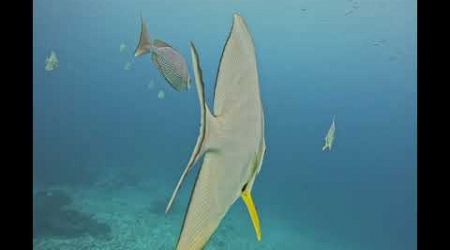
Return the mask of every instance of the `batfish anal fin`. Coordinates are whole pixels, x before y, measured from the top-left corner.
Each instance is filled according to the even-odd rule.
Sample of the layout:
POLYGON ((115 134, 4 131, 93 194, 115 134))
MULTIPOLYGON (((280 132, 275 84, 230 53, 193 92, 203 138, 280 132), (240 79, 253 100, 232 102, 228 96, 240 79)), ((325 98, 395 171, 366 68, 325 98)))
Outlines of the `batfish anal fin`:
POLYGON ((141 17, 141 28, 140 39, 137 47, 135 51, 134 56, 137 57, 150 52, 152 47, 152 45, 150 37, 148 31, 147 26, 143 19, 142 14, 141 17))
POLYGON ((193 151, 190 159, 179 180, 166 208, 165 212, 168 213, 174 201, 179 189, 185 178, 195 164, 208 149, 208 135, 210 132, 213 123, 214 117, 211 113, 205 101, 204 84, 202 78, 202 72, 200 67, 198 55, 196 50, 193 44, 191 42, 191 53, 196 85, 200 106, 201 113, 200 128, 199 135, 197 139, 196 145, 193 151))
POLYGON ((221 222, 230 206, 239 196, 224 185, 223 178, 227 170, 223 168, 226 158, 220 153, 216 153, 208 151, 203 158, 203 162, 196 179, 189 201, 188 207, 185 213, 181 231, 178 238, 176 246, 176 250, 194 250, 205 249, 205 246, 221 222))

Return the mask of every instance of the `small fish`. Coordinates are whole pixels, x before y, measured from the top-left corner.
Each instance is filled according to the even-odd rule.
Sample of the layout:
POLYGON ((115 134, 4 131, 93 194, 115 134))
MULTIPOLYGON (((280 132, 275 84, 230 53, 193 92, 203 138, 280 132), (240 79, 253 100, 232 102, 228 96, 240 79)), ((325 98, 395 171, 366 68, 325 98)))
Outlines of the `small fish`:
POLYGON ((51 51, 51 52, 50 56, 46 58, 46 63, 45 70, 48 71, 52 71, 58 67, 58 60, 54 51, 51 51))
POLYGON ((343 15, 347 16, 353 13, 353 10, 350 10, 348 11, 343 15))
POLYGON ((165 97, 165 92, 162 90, 161 89, 158 93, 158 95, 157 95, 159 99, 164 99, 165 97))
POLYGON ((327 149, 328 149, 330 152, 335 138, 335 116, 333 116, 332 124, 331 125, 325 138, 325 144, 322 149, 323 151, 327 149))
POLYGON ((190 82, 191 82, 188 70, 187 64, 183 56, 170 45, 160 40, 151 41, 151 40, 145 23, 141 15, 141 29, 140 40, 135 53, 135 57, 137 57, 147 53, 151 53, 152 61, 166 80, 175 90, 180 91, 185 90, 190 88, 190 82))
POLYGON ((122 43, 119 48, 120 53, 121 52, 124 52, 127 48, 127 46, 123 43, 122 43))

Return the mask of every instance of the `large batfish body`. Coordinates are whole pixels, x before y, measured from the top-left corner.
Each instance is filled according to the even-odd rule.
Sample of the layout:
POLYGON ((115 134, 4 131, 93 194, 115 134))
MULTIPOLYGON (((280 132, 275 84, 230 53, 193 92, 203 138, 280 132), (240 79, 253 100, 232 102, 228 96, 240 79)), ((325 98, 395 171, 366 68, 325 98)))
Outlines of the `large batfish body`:
POLYGON ((252 200, 251 192, 256 176, 260 171, 265 152, 264 127, 264 115, 260 95, 258 75, 254 45, 246 24, 240 15, 236 14, 233 17, 233 25, 221 57, 216 83, 214 98, 214 112, 210 112, 205 100, 204 86, 198 53, 193 44, 191 44, 192 61, 201 110, 200 134, 191 157, 175 189, 167 207, 166 212, 170 209, 178 190, 186 175, 197 161, 203 156, 203 161, 192 192, 177 245, 178 250, 188 249, 193 250, 202 249, 207 243, 234 202, 241 197, 246 205, 258 239, 261 239, 260 223, 256 208, 252 200))

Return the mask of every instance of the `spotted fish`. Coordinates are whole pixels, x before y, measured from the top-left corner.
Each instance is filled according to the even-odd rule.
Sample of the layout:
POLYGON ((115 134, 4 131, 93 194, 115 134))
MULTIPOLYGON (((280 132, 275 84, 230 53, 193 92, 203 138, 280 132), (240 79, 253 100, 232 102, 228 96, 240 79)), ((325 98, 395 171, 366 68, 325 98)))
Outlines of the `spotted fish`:
POLYGON ((166 80, 175 90, 180 91, 190 88, 190 82, 191 82, 188 70, 187 64, 184 58, 180 53, 167 43, 157 39, 151 41, 147 28, 148 27, 141 16, 141 29, 140 40, 135 53, 135 57, 137 57, 147 53, 151 53, 152 62, 158 69, 162 75, 166 80))

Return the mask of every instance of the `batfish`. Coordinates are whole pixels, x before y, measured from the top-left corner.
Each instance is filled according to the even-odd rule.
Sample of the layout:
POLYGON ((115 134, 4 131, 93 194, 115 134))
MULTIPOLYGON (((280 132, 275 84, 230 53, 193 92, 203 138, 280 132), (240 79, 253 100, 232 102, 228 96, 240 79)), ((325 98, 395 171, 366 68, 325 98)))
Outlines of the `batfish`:
POLYGON ((168 212, 185 177, 189 173, 196 162, 203 156, 203 161, 193 188, 177 244, 177 250, 192 249, 196 250, 204 247, 230 208, 238 198, 242 198, 248 210, 258 240, 261 240, 260 220, 251 193, 255 179, 261 168, 266 148, 264 133, 264 113, 260 93, 258 72, 254 44, 244 19, 238 14, 234 14, 232 27, 221 56, 215 87, 213 112, 211 112, 205 100, 204 84, 198 54, 195 46, 191 42, 191 53, 197 91, 201 109, 200 134, 190 159, 173 193, 166 210, 168 212))

